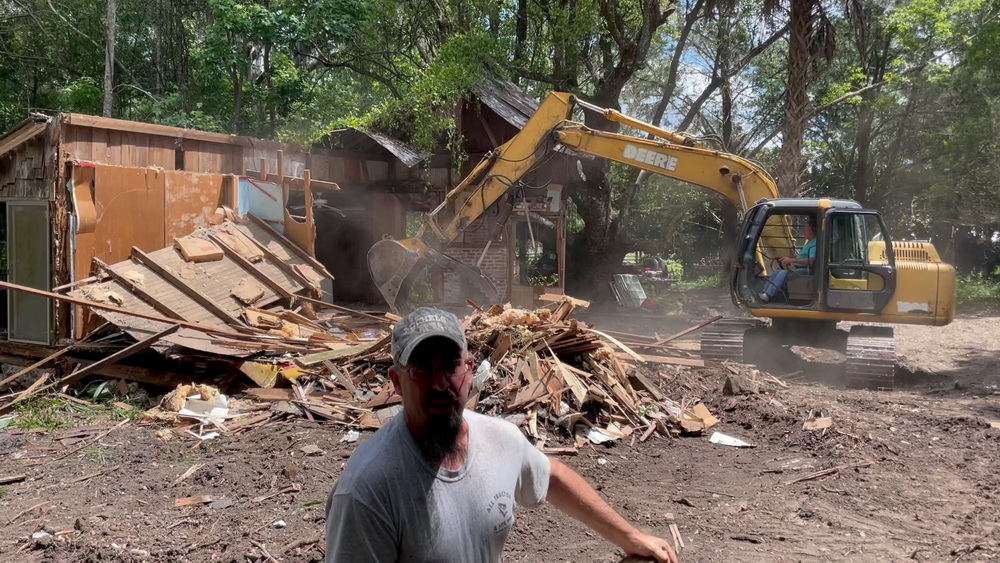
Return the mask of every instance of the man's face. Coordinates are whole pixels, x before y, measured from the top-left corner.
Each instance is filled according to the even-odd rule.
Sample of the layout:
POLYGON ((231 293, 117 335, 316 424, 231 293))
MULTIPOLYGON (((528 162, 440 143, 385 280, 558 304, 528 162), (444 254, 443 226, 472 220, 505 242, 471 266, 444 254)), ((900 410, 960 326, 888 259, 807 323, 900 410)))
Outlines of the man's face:
POLYGON ((441 439, 446 439, 453 429, 457 433, 456 424, 460 426, 462 414, 472 383, 472 359, 468 352, 459 348, 453 341, 443 337, 432 337, 421 343, 411 354, 408 365, 399 368, 394 366, 390 371, 390 377, 401 396, 408 423, 416 433, 432 438, 439 434, 441 439))

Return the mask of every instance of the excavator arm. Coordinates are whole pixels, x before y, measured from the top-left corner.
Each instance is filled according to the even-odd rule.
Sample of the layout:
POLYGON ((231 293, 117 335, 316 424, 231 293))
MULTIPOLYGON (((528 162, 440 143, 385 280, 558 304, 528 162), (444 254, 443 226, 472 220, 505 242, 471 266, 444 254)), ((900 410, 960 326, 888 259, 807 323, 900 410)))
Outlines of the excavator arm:
MULTIPOLYGON (((393 311, 408 311, 410 289, 429 261, 476 280, 491 299, 497 299, 495 286, 475 268, 464 264, 440 252, 557 147, 561 145, 578 152, 608 159, 702 187, 721 194, 736 205, 741 214, 760 199, 778 197, 775 184, 768 174, 751 162, 738 156, 701 147, 688 135, 669 131, 624 115, 614 110, 600 108, 576 99, 573 95, 555 92, 546 98, 522 130, 509 141, 489 153, 466 178, 447 194, 444 201, 425 217, 424 223, 413 238, 398 241, 387 239, 377 242, 368 253, 369 268, 374 281, 393 311), (647 139, 595 130, 569 120, 575 106, 601 113, 606 119, 646 132, 655 138, 647 139)), ((767 240, 776 241, 773 256, 786 255, 790 250, 790 237, 772 236, 767 240)))

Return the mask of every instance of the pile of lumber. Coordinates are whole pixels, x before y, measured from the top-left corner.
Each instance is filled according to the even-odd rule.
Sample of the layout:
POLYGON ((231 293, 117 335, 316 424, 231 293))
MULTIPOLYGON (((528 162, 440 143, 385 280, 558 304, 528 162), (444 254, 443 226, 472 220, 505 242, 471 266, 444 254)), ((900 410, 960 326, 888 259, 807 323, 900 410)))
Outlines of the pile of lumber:
MULTIPOLYGON (((481 412, 508 417, 523 424, 528 435, 544 440, 547 430, 560 428, 582 440, 603 441, 626 437, 639 430, 644 440, 655 431, 665 435, 681 431, 693 432, 711 426, 703 406, 675 404, 633 365, 645 359, 615 337, 572 318, 574 310, 588 303, 560 295, 547 307, 531 311, 498 305, 485 310, 478 307, 463 320, 470 348, 478 363, 469 407, 481 412)), ((300 410, 303 416, 318 418, 356 428, 376 428, 399 410, 400 398, 386 374, 392 362, 388 335, 296 358, 295 366, 316 376, 308 385, 296 380, 290 389, 250 389, 249 396, 300 410)))

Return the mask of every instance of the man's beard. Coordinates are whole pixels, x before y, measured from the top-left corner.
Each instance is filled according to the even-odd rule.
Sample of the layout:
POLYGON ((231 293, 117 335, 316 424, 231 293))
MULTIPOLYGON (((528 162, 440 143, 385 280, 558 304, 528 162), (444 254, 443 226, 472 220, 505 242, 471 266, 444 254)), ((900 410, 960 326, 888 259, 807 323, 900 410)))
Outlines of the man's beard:
POLYGON ((461 406, 455 395, 449 392, 442 392, 448 394, 448 398, 454 400, 458 406, 455 410, 445 415, 434 416, 427 419, 424 434, 417 442, 424 455, 433 463, 440 463, 445 457, 458 453, 458 438, 462 425, 463 418, 461 406))

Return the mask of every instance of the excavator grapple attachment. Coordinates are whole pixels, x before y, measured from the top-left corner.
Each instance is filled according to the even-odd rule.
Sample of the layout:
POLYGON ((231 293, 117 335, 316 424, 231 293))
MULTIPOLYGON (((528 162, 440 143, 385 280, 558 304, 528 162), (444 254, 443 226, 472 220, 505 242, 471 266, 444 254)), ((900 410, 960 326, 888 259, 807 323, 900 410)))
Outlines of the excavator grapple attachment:
POLYGON ((408 312, 412 309, 409 298, 413 284, 424 268, 424 261, 419 250, 406 243, 411 240, 399 241, 388 239, 383 239, 374 244, 368 253, 368 265, 372 279, 390 307, 395 312, 408 312))
POLYGON ((393 312, 403 314, 410 312, 414 307, 409 299, 413 285, 429 264, 433 264, 473 282, 477 289, 482 292, 489 304, 497 303, 499 293, 494 283, 476 267, 467 265, 452 257, 424 246, 414 239, 395 240, 383 239, 372 246, 368 253, 368 263, 371 277, 393 312))

